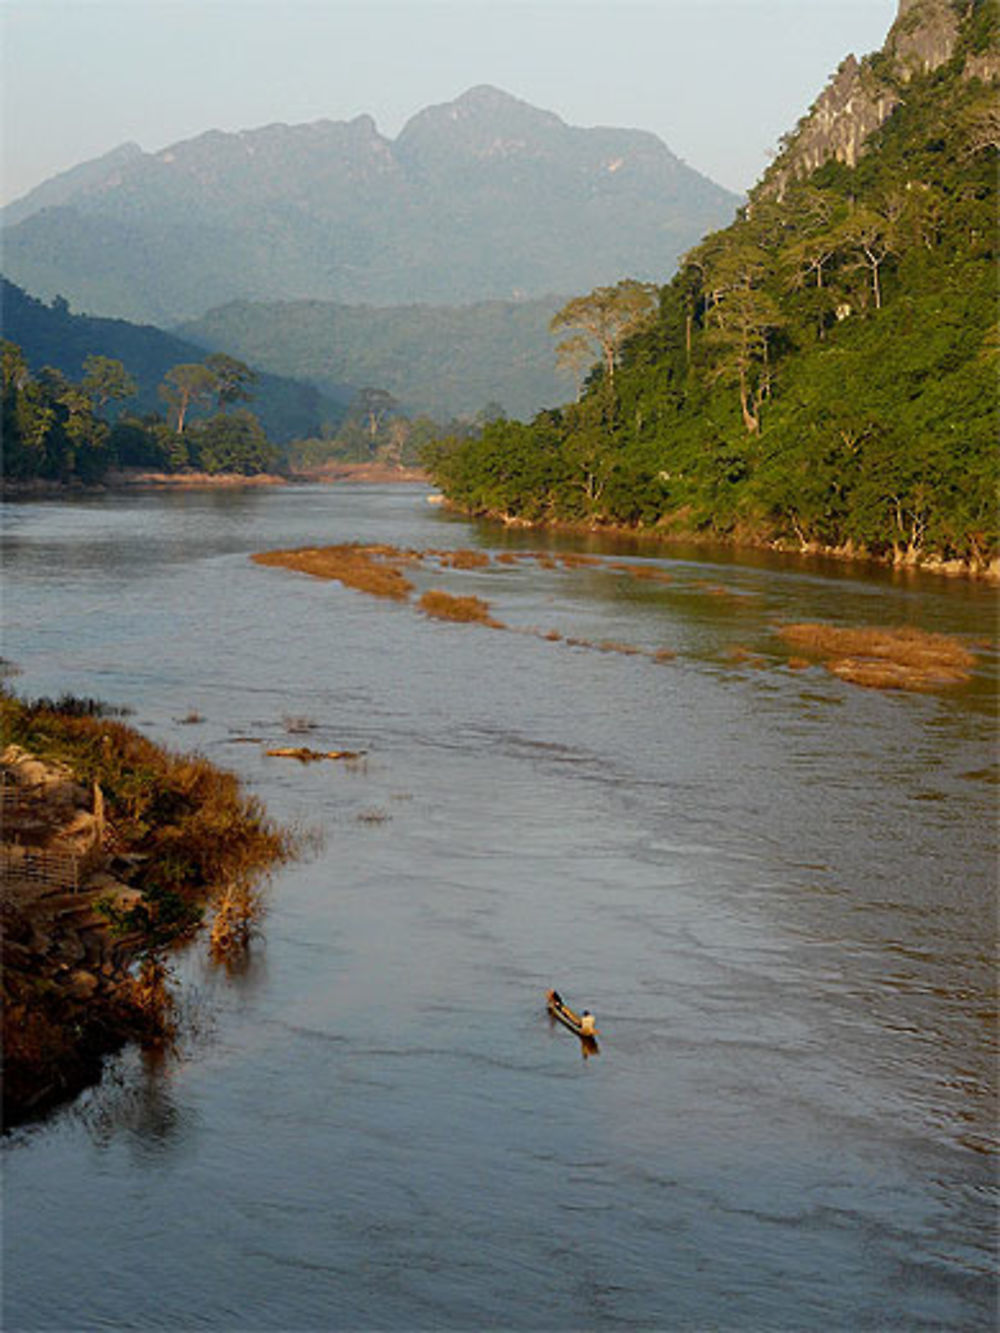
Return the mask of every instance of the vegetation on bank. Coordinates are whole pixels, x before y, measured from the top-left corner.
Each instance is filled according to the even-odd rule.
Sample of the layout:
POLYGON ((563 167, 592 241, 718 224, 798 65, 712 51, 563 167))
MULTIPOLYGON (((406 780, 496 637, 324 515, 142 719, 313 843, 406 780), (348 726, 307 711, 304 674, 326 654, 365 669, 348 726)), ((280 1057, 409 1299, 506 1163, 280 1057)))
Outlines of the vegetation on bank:
POLYGON ((33 373, 50 366, 71 381, 80 381, 88 357, 105 357, 122 363, 135 383, 135 394, 127 403, 128 414, 141 418, 163 410, 159 389, 166 375, 177 365, 200 363, 209 351, 220 350, 249 362, 258 373, 254 386, 254 411, 269 439, 281 447, 290 440, 312 436, 324 426, 335 428, 343 419, 350 390, 327 395, 312 385, 268 373, 266 367, 235 347, 208 347, 153 326, 77 312, 60 295, 43 302, 0 275, 0 307, 4 337, 19 347, 33 373))
MULTIPOLYGON (((263 421, 274 420, 275 378, 253 372, 247 364, 222 352, 205 354, 204 359, 168 364, 152 394, 121 359, 101 353, 87 353, 75 378, 59 366, 75 359, 69 351, 34 371, 25 350, 11 340, 0 342, 3 450, 0 454, 0 479, 8 483, 98 485, 123 470, 138 470, 167 477, 234 475, 253 478, 274 474, 320 480, 335 476, 338 466, 370 466, 382 477, 403 476, 418 464, 423 450, 444 434, 451 438, 473 438, 489 421, 503 419, 502 408, 493 401, 474 416, 441 425, 427 416, 408 417, 389 390, 370 385, 354 391, 343 388, 344 401, 313 417, 295 437, 269 434, 263 421)), ((117 326, 121 321, 86 321, 117 326)))
MULTIPOLYGON (((171 754, 89 700, 26 701, 6 690, 0 693, 0 747, 16 745, 48 764, 64 766, 79 784, 97 784, 103 797, 105 863, 128 880, 123 902, 89 892, 73 896, 73 911, 95 907, 103 935, 119 942, 112 958, 80 993, 80 976, 63 961, 60 944, 39 933, 39 914, 52 900, 9 886, 2 901, 5 932, 3 990, 4 1111, 6 1124, 78 1088, 97 1074, 101 1057, 130 1039, 155 1040, 169 1035, 170 1007, 166 996, 164 951, 197 930, 209 905, 214 911, 210 943, 219 958, 245 943, 260 910, 257 885, 262 874, 292 853, 291 837, 268 819, 259 801, 242 793, 237 778, 196 755, 171 754)), ((8 815, 5 838, 17 834, 8 815)))
MULTIPOLYGON (((994 86, 969 73, 966 61, 997 49, 997 9, 981 2, 964 10, 957 48, 947 65, 906 80, 887 58, 872 57, 872 68, 902 99, 853 168, 833 161, 787 187, 781 199, 759 190, 731 227, 707 237, 687 255, 674 279, 659 290, 655 308, 618 343, 602 338, 600 318, 614 289, 602 289, 567 306, 557 323, 580 330, 561 350, 598 359, 577 401, 523 422, 490 422, 477 440, 445 440, 426 450, 425 462, 450 502, 465 511, 522 521, 653 527, 732 540, 786 542, 804 549, 835 548, 913 564, 938 558, 981 570, 997 558, 999 532, 995 454, 1000 416, 997 389, 997 146, 994 86)), ((619 284, 622 294, 635 304, 636 284, 619 284)))
POLYGON ((19 347, 4 341, 0 346, 3 451, 0 460, 0 475, 4 480, 96 484, 115 468, 141 467, 176 473, 189 469, 209 474, 232 473, 251 476, 268 472, 278 462, 279 452, 268 440, 258 419, 249 411, 232 405, 249 398, 254 375, 243 363, 215 354, 201 363, 182 363, 169 370, 160 388, 167 408, 167 418, 154 412, 141 417, 122 412, 111 422, 108 409, 133 397, 137 385, 120 361, 104 356, 88 356, 81 379, 75 382, 49 366, 33 375, 19 347), (212 414, 194 420, 198 408, 212 414))

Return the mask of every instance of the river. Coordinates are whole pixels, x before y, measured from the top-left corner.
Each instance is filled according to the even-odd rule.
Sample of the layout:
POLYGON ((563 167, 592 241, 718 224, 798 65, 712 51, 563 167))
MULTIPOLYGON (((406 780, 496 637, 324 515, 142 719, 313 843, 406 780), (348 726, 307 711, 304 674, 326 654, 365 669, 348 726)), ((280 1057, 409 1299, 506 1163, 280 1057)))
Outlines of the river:
POLYGON ((201 943, 180 958, 185 1034, 177 1056, 156 1062, 127 1051, 78 1102, 5 1139, 4 1328, 11 1329, 419 1330, 735 1330, 992 1329, 996 1313, 994 959, 996 880, 996 594, 973 583, 718 551, 646 550, 476 526, 430 507, 420 486, 315 488, 108 495, 4 505, 2 653, 20 667, 22 694, 90 694, 136 710, 131 720, 154 739, 234 768, 275 817, 308 832, 308 853, 273 877, 263 935, 239 973, 214 970, 201 943), (670 585, 530 561, 414 575, 420 585, 482 596, 507 626, 675 652, 669 662, 437 620, 328 582, 250 562, 253 550, 357 540, 426 548, 587 550, 656 561, 670 585), (931 695, 865 691, 816 668, 791 671, 772 623, 817 618, 840 624, 914 624, 978 643, 974 680, 931 695), (601 1053, 584 1061, 578 1041, 543 1013, 548 986, 597 1013, 601 1053), (303 741, 317 749, 365 749, 361 764, 298 764, 263 751, 303 741), (289 719, 309 719, 309 734, 289 738, 289 719))

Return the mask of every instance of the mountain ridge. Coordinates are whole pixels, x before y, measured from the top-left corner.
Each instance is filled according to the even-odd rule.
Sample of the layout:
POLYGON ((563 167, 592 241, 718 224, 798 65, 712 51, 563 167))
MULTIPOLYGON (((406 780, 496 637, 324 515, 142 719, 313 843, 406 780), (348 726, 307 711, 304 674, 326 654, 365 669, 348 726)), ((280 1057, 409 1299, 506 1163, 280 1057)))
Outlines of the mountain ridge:
POLYGON ((371 115, 291 126, 280 123, 232 133, 213 129, 150 154, 121 148, 45 183, 3 211, 4 268, 10 279, 46 300, 62 293, 76 308, 168 326, 233 300, 322 299, 344 304, 459 304, 488 299, 508 300, 583 289, 628 275, 662 280, 704 231, 729 219, 740 199, 681 162, 659 138, 643 130, 577 127, 489 85, 478 85, 451 101, 417 111, 394 141, 381 135, 371 115))

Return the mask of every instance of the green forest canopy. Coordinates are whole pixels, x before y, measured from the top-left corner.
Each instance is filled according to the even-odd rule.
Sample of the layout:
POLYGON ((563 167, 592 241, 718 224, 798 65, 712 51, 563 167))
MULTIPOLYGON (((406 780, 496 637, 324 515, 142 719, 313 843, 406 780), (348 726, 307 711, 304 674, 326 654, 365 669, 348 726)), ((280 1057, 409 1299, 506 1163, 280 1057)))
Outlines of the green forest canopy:
POLYGON ((832 161, 788 189, 780 202, 758 189, 731 226, 706 238, 686 256, 675 278, 659 290, 655 311, 591 372, 578 401, 524 423, 495 422, 478 439, 441 442, 427 453, 428 466, 448 497, 466 511, 531 520, 653 526, 748 540, 790 540, 806 546, 856 549, 913 563, 932 555, 981 566, 995 557, 998 537, 995 451, 998 429, 996 298, 997 136, 994 88, 962 73, 969 52, 997 49, 996 10, 983 2, 965 20, 950 63, 906 83, 905 96, 854 168, 832 161))

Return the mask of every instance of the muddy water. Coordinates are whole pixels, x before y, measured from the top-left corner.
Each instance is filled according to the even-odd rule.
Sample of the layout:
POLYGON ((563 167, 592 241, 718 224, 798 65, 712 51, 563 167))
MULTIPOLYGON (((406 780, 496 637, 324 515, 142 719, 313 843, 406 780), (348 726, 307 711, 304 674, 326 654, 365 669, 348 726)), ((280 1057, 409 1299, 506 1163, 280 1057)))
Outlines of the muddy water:
POLYGON ((911 624, 993 641, 994 597, 964 584, 674 548, 659 560, 670 585, 530 563, 415 575, 420 585, 479 595, 508 626, 676 652, 668 663, 477 627, 450 625, 246 558, 253 549, 361 539, 425 548, 537 549, 539 540, 445 518, 414 488, 339 488, 228 494, 150 495, 11 505, 4 512, 3 648, 26 694, 88 693, 131 706, 148 734, 236 769, 276 816, 308 827, 323 844, 274 879, 265 934, 241 975, 215 973, 196 948, 182 961, 187 1031, 180 1057, 153 1066, 130 1052, 76 1105, 5 1141, 4 1322, 9 1329, 975 1329, 993 1327, 994 1099, 991 1030, 996 862, 995 651, 982 647, 972 683, 936 696, 861 691, 817 669, 792 671, 770 626, 776 620, 911 624), (549 984, 599 1016, 601 1054, 585 1061, 572 1034, 549 1025, 541 1002, 549 984), (364 764, 300 766, 262 752, 288 742, 287 719, 310 719, 309 746, 368 750, 364 764))

